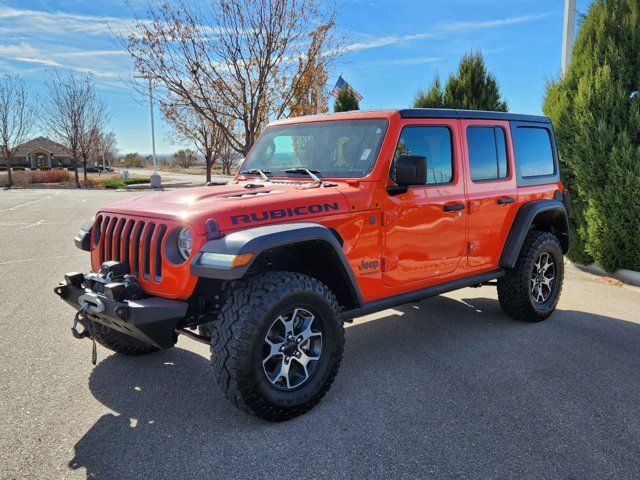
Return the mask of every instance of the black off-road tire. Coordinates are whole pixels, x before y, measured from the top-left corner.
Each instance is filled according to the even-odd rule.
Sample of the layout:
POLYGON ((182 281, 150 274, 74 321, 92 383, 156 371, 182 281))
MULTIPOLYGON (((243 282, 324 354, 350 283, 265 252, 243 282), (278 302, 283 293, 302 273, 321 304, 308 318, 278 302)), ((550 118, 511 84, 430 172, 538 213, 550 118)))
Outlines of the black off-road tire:
POLYGON ((497 289, 500 305, 505 313, 515 319, 530 322, 539 322, 549 317, 554 311, 558 303, 562 287, 564 271, 563 253, 558 239, 552 233, 537 231, 531 231, 527 236, 523 244, 521 251, 514 268, 507 269, 505 276, 498 280, 497 289), (547 253, 551 255, 555 263, 555 281, 548 299, 540 303, 535 301, 531 290, 531 277, 534 270, 535 263, 542 253, 547 253))
POLYGON ((87 319, 86 321, 90 324, 91 336, 101 345, 117 353, 130 356, 137 356, 151 353, 161 350, 152 345, 143 342, 133 337, 115 331, 106 326, 87 319))
POLYGON ((338 371, 343 352, 344 340, 344 328, 337 300, 329 288, 317 279, 305 275, 289 272, 270 272, 253 278, 230 295, 212 329, 211 352, 211 362, 217 383, 229 401, 240 409, 270 421, 284 421, 303 414, 315 406, 328 391, 338 371), (289 309, 301 307, 315 311, 323 329, 322 352, 313 375, 301 387, 285 391, 277 389, 265 375, 262 362, 264 339, 276 318, 289 309))

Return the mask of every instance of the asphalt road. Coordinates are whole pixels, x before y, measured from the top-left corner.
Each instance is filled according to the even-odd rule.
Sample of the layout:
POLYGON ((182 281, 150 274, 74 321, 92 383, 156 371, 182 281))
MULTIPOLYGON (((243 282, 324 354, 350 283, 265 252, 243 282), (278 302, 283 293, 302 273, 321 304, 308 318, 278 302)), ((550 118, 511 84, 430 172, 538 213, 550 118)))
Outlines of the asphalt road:
POLYGON ((286 423, 270 424, 232 408, 212 384, 207 347, 183 338, 174 349, 139 358, 119 357, 99 347, 97 367, 90 365, 91 342, 73 340, 69 330, 73 312, 51 292, 64 272, 88 269, 88 256, 73 246, 72 237, 81 223, 105 203, 132 194, 128 192, 35 190, 0 192, 0 478, 150 478, 375 478, 546 479, 640 479, 640 290, 607 285, 598 278, 568 267, 563 295, 556 315, 542 324, 525 324, 510 320, 500 311, 494 288, 467 289, 358 320, 347 329, 346 349, 341 371, 326 398, 312 412, 286 423))

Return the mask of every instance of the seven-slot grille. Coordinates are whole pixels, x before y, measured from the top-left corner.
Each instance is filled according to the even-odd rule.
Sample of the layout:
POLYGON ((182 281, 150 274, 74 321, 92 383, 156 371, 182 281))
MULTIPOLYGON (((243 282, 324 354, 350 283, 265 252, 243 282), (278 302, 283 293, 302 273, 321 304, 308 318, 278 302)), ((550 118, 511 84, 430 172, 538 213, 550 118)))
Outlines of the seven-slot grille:
POLYGON ((162 262, 163 256, 162 243, 167 231, 167 224, 113 215, 101 215, 96 218, 93 231, 100 234, 93 237, 93 247, 98 249, 100 263, 112 260, 120 261, 127 264, 131 273, 144 279, 158 282, 162 281, 162 262))

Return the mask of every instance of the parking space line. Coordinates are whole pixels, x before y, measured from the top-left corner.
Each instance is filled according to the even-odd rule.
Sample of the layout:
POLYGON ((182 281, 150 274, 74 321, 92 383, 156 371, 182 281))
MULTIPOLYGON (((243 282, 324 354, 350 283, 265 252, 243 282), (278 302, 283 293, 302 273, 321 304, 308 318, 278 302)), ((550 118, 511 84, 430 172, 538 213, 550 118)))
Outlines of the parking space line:
POLYGON ((1 211, 11 211, 19 209, 21 207, 33 204, 52 197, 46 196, 39 199, 28 202, 22 203, 9 208, 0 210, 1 211))
POLYGON ((18 231, 29 228, 35 226, 40 225, 44 223, 44 221, 43 219, 34 223, 28 224, 26 225, 16 229, 16 231, 18 231))

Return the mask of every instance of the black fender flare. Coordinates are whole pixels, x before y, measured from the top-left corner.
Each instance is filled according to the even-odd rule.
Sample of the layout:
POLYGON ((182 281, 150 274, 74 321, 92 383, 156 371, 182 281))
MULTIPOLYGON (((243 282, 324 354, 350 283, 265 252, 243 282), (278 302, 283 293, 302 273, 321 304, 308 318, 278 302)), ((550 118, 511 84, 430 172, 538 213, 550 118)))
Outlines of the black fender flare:
POLYGON ((562 248, 565 254, 570 250, 570 244, 569 223, 566 208, 563 202, 556 200, 540 200, 527 203, 521 207, 517 213, 502 251, 500 262, 500 266, 504 268, 513 268, 515 265, 525 239, 535 220, 541 214, 550 215, 559 231, 562 248))
POLYGON ((347 260, 341 245, 336 236, 331 230, 317 223, 306 222, 302 223, 292 223, 255 227, 232 232, 219 239, 211 240, 203 245, 190 264, 190 273, 195 276, 223 280, 238 280, 244 277, 260 254, 275 248, 301 243, 315 241, 326 242, 333 250, 345 273, 353 295, 359 304, 363 303, 361 294, 352 269, 347 260), (229 268, 209 265, 202 261, 202 256, 207 253, 214 253, 226 255, 240 255, 249 253, 253 254, 252 261, 245 266, 229 268))

